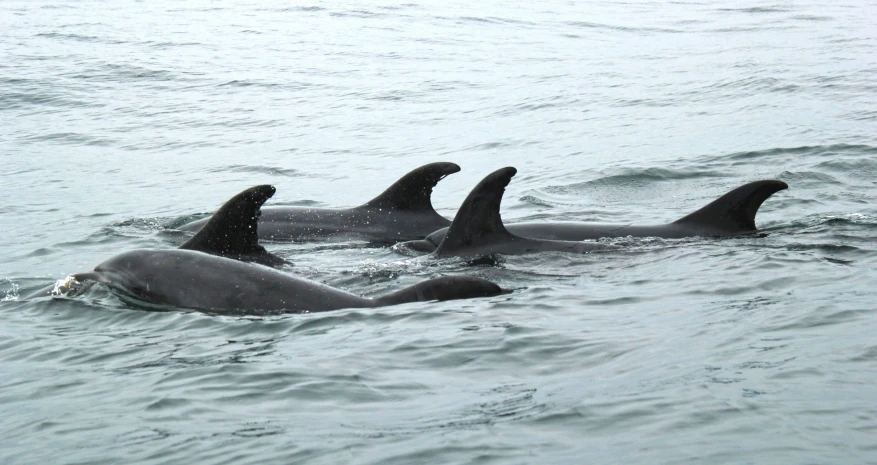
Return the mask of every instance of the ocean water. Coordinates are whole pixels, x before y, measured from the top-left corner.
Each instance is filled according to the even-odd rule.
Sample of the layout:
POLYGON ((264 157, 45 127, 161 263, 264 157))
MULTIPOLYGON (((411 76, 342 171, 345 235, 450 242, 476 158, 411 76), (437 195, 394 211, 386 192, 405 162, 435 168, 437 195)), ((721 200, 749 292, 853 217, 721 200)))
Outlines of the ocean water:
POLYGON ((0 301, 0 464, 262 464, 267 463, 446 464, 840 464, 877 463, 877 65, 877 5, 868 1, 750 1, 446 2, 115 1, 37 2, 9 0, 0 4, 0 301), (269 205, 353 206, 368 200, 410 169, 432 161, 454 161, 464 168, 437 186, 432 203, 449 218, 481 177, 505 165, 519 168, 502 203, 505 221, 572 220, 646 224, 675 220, 747 181, 778 178, 791 186, 765 202, 756 220, 766 236, 725 239, 621 239, 622 252, 501 257, 492 265, 429 259, 356 242, 265 244, 294 263, 286 271, 361 295, 376 296, 437 275, 483 276, 515 292, 496 298, 266 317, 221 315, 171 308, 141 308, 98 286, 75 298, 23 300, 21 296, 128 249, 174 247, 185 237, 173 227, 210 212, 244 187, 270 182, 279 189, 269 205))

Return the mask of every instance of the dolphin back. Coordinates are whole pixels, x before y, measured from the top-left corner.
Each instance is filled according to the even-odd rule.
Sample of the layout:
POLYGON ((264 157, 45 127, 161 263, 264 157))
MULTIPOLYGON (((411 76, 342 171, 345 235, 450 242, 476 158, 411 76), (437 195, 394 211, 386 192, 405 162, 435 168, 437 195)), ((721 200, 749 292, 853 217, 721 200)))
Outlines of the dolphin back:
POLYGON ((706 228, 724 234, 739 234, 757 231, 755 217, 759 208, 765 200, 775 193, 789 187, 785 182, 774 180, 762 180, 743 185, 731 191, 700 209, 674 222, 673 224, 706 228))
POLYGON ((376 306, 394 305, 411 302, 440 301, 494 296, 506 293, 497 284, 481 278, 457 276, 447 276, 424 281, 384 296, 374 299, 376 306))

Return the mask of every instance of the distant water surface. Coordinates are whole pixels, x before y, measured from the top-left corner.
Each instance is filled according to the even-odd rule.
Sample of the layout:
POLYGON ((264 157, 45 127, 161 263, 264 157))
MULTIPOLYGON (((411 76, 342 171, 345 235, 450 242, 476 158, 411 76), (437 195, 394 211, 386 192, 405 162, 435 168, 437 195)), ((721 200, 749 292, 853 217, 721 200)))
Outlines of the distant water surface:
POLYGON ((281 463, 832 464, 877 463, 877 205, 877 9, 873 2, 648 1, 548 2, 176 2, 1 2, 0 11, 0 297, 0 464, 250 464, 281 463), (448 218, 479 179, 503 165, 519 168, 502 203, 505 221, 553 219, 647 224, 676 220, 742 183, 779 178, 791 186, 765 202, 756 220, 767 237, 617 240, 624 251, 576 256, 558 253, 502 258, 493 266, 433 260, 357 243, 266 244, 294 263, 287 272, 372 297, 429 278, 453 273, 485 277, 515 292, 496 298, 314 314, 252 317, 141 307, 99 286, 76 298, 22 301, 21 296, 128 249, 175 247, 184 237, 172 227, 209 212, 245 187, 269 182, 279 189, 269 204, 349 207, 365 202, 412 168, 431 161, 456 161, 464 170, 439 183, 432 202, 448 218))

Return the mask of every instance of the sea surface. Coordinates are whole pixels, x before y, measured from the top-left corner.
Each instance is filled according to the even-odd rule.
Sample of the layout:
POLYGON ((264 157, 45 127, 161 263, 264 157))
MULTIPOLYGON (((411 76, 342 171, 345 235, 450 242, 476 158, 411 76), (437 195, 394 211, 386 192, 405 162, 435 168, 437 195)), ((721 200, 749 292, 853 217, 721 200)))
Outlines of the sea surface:
POLYGON ((862 464, 877 464, 877 7, 873 1, 438 1, 37 1, 6 0, 0 4, 0 293, 0 449, 1 464, 862 464), (449 219, 480 178, 503 165, 518 168, 501 206, 504 221, 572 220, 640 224, 672 222, 742 183, 778 178, 791 186, 765 202, 756 220, 764 235, 724 239, 618 239, 622 251, 581 255, 557 253, 502 257, 488 264, 433 259, 354 241, 265 245, 294 264, 284 271, 371 298, 442 274, 480 276, 514 291, 501 297, 325 313, 252 316, 137 306, 100 285, 77 297, 22 299, 29 293, 129 249, 173 249, 186 237, 174 227, 208 214, 234 194, 252 185, 270 183, 278 188, 269 205, 349 207, 364 203, 421 163, 457 162, 463 169, 437 185, 432 204, 449 219))

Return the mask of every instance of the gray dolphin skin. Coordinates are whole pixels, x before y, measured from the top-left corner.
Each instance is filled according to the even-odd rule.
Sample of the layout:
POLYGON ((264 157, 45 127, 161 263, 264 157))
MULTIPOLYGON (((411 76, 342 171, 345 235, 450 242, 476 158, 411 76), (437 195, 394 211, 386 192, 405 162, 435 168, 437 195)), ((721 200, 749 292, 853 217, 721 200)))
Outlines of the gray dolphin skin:
POLYGON ((255 310, 293 312, 316 312, 350 308, 368 308, 422 301, 447 300, 494 296, 504 292, 495 284, 481 278, 449 276, 432 279, 374 299, 364 298, 315 282, 295 277, 269 267, 216 256, 195 251, 177 250, 136 250, 118 255, 98 265, 93 271, 73 275, 77 281, 95 281, 119 289, 151 303, 176 307, 213 311, 255 310))
MULTIPOLYGON (((445 162, 436 162, 419 167, 406 174, 374 199, 357 207, 346 209, 295 207, 268 207, 263 209, 259 222, 259 239, 273 241, 300 241, 342 237, 358 238, 378 243, 389 243, 420 238, 436 230, 450 225, 450 221, 437 213, 431 203, 431 191, 442 178, 461 170, 457 164, 445 162)), ((208 222, 207 218, 184 225, 178 229, 186 231, 197 231, 208 222)))
POLYGON ((590 242, 533 239, 513 235, 504 227, 500 214, 500 205, 505 188, 517 171, 514 167, 506 167, 489 174, 474 188, 463 202, 445 236, 433 253, 433 257, 440 258, 460 256, 469 257, 495 254, 516 255, 536 252, 553 251, 584 253, 601 250, 617 249, 615 246, 590 242))
MULTIPOLYGON (((527 222, 504 225, 508 232, 527 238, 572 241, 593 240, 602 238, 623 237, 641 237, 680 238, 700 236, 705 237, 717 237, 743 235, 756 233, 755 216, 761 204, 774 193, 789 188, 785 182, 774 180, 762 180, 740 186, 700 209, 671 223, 645 226, 570 222, 527 222)), ((429 253, 434 252, 447 234, 448 228, 443 228, 432 233, 424 239, 405 242, 403 246, 413 250, 429 253)))
MULTIPOLYGON (((505 292, 492 282, 472 277, 444 277, 428 280, 375 299, 362 298, 318 283, 295 277, 263 265, 242 260, 273 264, 283 260, 270 254, 258 244, 258 219, 260 206, 276 192, 274 186, 262 185, 241 192, 223 205, 199 233, 178 249, 166 250, 138 250, 122 253, 100 264, 93 271, 72 275, 76 281, 95 281, 123 291, 151 303, 193 309, 221 311, 251 311, 255 310, 292 312, 333 310, 343 308, 374 307, 420 301, 460 299, 498 295, 505 292)), ((26 299, 53 295, 54 285, 29 295, 26 299)))

